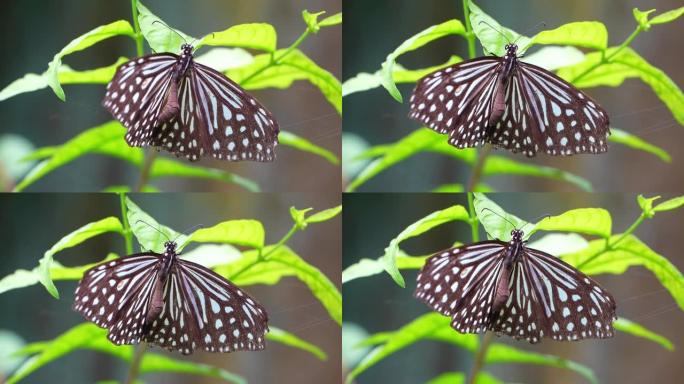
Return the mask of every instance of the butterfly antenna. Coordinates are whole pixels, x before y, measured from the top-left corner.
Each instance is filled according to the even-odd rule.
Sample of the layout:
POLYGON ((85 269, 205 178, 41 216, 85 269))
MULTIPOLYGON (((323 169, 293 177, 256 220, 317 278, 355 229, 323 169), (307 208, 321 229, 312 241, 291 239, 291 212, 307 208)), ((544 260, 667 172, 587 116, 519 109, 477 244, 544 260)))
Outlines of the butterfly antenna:
POLYGON ((176 241, 179 237, 183 235, 187 235, 187 233, 191 233, 195 231, 195 230, 199 228, 203 228, 205 226, 202 224, 197 224, 187 230, 184 231, 180 233, 176 237, 173 241, 176 242, 176 241))
POLYGON ((545 27, 546 25, 547 24, 543 21, 541 21, 531 28, 528 29, 525 33, 518 36, 513 43, 514 44, 516 44, 518 40, 524 36, 529 34, 532 31, 537 30, 539 26, 545 27))
POLYGON ((536 218, 535 220, 531 222, 527 222, 520 230, 522 231, 527 225, 535 224, 539 222, 541 218, 542 219, 551 218, 551 216, 550 214, 546 214, 536 218))
POLYGON ((158 23, 162 24, 165 26, 170 30, 177 34, 187 45, 187 41, 184 36, 179 33, 179 32, 172 28, 162 21, 160 20, 156 20, 151 24, 158 23))
POLYGON ((483 24, 483 23, 490 27, 493 30, 497 32, 509 42, 507 43, 511 43, 507 36, 500 30, 496 28, 486 21, 485 20, 481 20, 478 24, 483 24))
POLYGON ((163 236, 167 238, 167 240, 171 241, 171 239, 163 232, 157 228, 142 220, 138 220, 137 219, 136 224, 141 222, 145 224, 156 231, 163 235, 163 236))
POLYGON ((481 215, 483 211, 487 210, 498 216, 510 224, 514 228, 516 228, 516 225, 514 224, 505 217, 496 212, 489 208, 484 208, 480 211, 481 215))

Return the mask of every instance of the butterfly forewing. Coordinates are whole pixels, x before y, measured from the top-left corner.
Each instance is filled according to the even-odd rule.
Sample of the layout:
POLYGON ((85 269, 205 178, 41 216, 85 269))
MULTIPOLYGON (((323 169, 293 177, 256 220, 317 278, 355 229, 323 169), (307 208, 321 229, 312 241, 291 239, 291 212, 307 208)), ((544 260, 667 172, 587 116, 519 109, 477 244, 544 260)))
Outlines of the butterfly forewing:
POLYGON ((503 258, 506 243, 491 241, 446 250, 432 257, 428 260, 418 276, 416 289, 414 295, 423 301, 435 310, 445 315, 452 317, 452 327, 464 333, 480 332, 486 324, 487 317, 491 309, 496 282, 503 258))
POLYGON ((145 339, 170 350, 177 350, 184 354, 192 353, 196 348, 212 352, 230 352, 238 350, 259 350, 265 347, 264 336, 268 329, 267 323, 268 319, 265 309, 244 291, 202 266, 188 261, 179 260, 165 288, 164 297, 165 305, 160 316, 153 324, 145 339))
POLYGON ((107 90, 102 104, 108 111, 128 129, 125 139, 129 145, 139 147, 152 145, 154 131, 157 126, 159 117, 167 102, 169 90, 172 82, 173 70, 178 60, 178 56, 170 54, 154 54, 130 61, 120 66, 111 82, 107 86, 107 90))
POLYGON ((458 148, 479 146, 487 142, 531 157, 540 151, 552 155, 569 155, 581 153, 601 153, 607 150, 607 136, 609 132, 609 121, 607 113, 597 103, 584 93, 552 73, 534 65, 522 62, 516 56, 517 45, 507 45, 506 57, 485 57, 464 62, 436 71, 420 80, 412 95, 410 117, 420 121, 437 132, 449 134, 448 142, 458 148))
POLYGON ((100 326, 109 330, 108 338, 116 344, 129 344, 139 342, 142 336, 145 316, 152 290, 155 282, 160 259, 156 254, 148 253, 143 253, 109 262, 92 268, 85 273, 83 278, 77 287, 73 308, 89 320, 100 326))

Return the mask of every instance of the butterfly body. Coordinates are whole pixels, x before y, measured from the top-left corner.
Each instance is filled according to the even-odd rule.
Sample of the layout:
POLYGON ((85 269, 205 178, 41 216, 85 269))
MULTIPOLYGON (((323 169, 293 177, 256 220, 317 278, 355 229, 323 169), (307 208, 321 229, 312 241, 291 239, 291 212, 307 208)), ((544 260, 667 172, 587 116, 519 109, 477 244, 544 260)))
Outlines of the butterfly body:
POLYGON ((540 67, 518 60, 516 44, 507 44, 504 57, 489 56, 477 58, 435 71, 419 80, 410 100, 410 117, 419 121, 437 132, 449 135, 448 143, 458 148, 476 147, 487 143, 532 157, 541 151, 551 155, 570 155, 584 153, 601 153, 607 150, 606 138, 609 133, 609 120, 606 111, 587 95, 554 74, 540 67))
POLYGON ((488 330, 536 343, 544 337, 560 340, 571 340, 612 337, 613 332, 612 323, 615 318, 615 302, 611 295, 590 278, 563 261, 543 252, 525 246, 522 230, 512 230, 510 242, 491 240, 450 249, 430 257, 418 275, 415 296, 440 313, 452 317, 451 326, 461 333, 479 333, 488 330))
POLYGON ((107 88, 103 106, 128 129, 124 139, 130 146, 139 147, 151 146, 194 161, 206 156, 229 161, 253 160, 258 161, 271 161, 275 159, 274 150, 278 142, 279 126, 269 111, 253 97, 223 74, 194 60, 192 44, 182 44, 180 56, 169 53, 152 54, 135 59, 121 65, 107 88))
POLYGON ((264 308, 245 292, 212 271, 198 264, 178 258, 175 242, 168 241, 163 254, 150 252, 133 255, 96 266, 87 271, 77 288, 74 309, 95 324, 108 330, 108 339, 117 345, 138 343, 144 341, 174 351, 189 354, 198 349, 214 352, 230 352, 238 350, 259 350, 265 347, 264 335, 268 330, 268 317, 264 308))

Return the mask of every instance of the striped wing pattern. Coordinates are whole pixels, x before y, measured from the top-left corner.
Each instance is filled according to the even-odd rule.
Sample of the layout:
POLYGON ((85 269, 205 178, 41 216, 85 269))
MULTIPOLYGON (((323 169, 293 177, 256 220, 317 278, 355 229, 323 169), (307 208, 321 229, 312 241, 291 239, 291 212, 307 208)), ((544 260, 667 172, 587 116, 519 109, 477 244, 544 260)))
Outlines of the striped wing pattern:
POLYGON ((139 343, 143 335, 143 328, 145 316, 156 279, 157 270, 161 259, 158 254, 150 253, 142 253, 111 261, 94 267, 87 271, 77 287, 73 309, 97 325, 109 330, 108 339, 118 345, 139 343))
POLYGON ((169 273, 164 281, 160 281, 160 271, 166 256, 155 253, 141 253, 102 264, 87 271, 77 288, 73 308, 98 326, 108 329, 108 339, 116 344, 135 344, 145 341, 169 350, 189 354, 198 349, 213 352, 231 352, 241 350, 260 350, 265 348, 265 334, 268 330, 266 310, 248 294, 209 269, 192 262, 175 258, 175 253, 169 273), (154 289, 162 290, 163 305, 155 318, 146 320, 151 311, 154 289))
POLYGON ((535 249, 524 247, 518 260, 513 263, 509 273, 507 299, 498 312, 493 314, 494 304, 498 297, 497 284, 506 272, 505 263, 509 243, 497 241, 488 241, 446 250, 429 258, 418 275, 415 296, 430 306, 433 310, 452 318, 451 327, 462 333, 480 333, 487 330, 536 343, 545 337, 557 340, 576 340, 588 338, 607 338, 613 336, 612 322, 616 319, 615 314, 616 305, 613 297, 593 280, 560 259, 535 249))
POLYGON ((119 67, 112 81, 108 84, 103 106, 128 129, 125 138, 129 146, 140 147, 152 146, 194 161, 206 156, 229 161, 273 161, 278 140, 279 127, 270 112, 252 96, 220 72, 192 60, 192 46, 183 44, 181 56, 169 53, 153 54, 129 61, 119 67))
POLYGON ((601 153, 607 150, 607 137, 609 133, 609 119, 605 110, 586 94, 547 70, 518 60, 515 54, 516 46, 510 45, 506 57, 483 57, 467 61, 435 71, 419 81, 410 99, 410 117, 419 121, 439 133, 448 134, 448 142, 458 148, 476 147, 488 143, 533 157, 540 151, 550 155, 570 155, 584 153, 601 153))
POLYGON ((239 350, 260 350, 265 348, 264 334, 268 331, 267 323, 268 319, 265 309, 245 292, 212 271, 198 264, 179 259, 166 283, 164 291, 164 307, 158 319, 153 322, 145 340, 172 351, 177 350, 183 354, 190 354, 196 349, 203 349, 210 352, 231 352, 239 350))

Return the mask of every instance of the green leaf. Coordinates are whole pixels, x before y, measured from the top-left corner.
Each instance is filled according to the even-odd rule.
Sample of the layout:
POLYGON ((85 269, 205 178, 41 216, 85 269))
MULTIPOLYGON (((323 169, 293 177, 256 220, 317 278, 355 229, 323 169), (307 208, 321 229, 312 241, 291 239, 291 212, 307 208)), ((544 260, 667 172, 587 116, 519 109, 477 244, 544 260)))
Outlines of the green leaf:
POLYGON ((178 53, 182 44, 191 42, 197 40, 179 30, 172 28, 161 19, 155 15, 139 1, 137 3, 138 13, 138 20, 142 34, 154 52, 167 52, 178 53))
POLYGON ((338 206, 314 213, 306 218, 306 223, 315 223, 327 221, 337 216, 342 212, 342 205, 338 205, 338 206))
POLYGON ((325 13, 325 11, 315 13, 311 13, 307 10, 302 10, 302 17, 307 26, 308 31, 312 33, 316 33, 319 31, 320 27, 317 20, 319 16, 325 13))
MULTIPOLYGON (((601 62, 601 54, 597 52, 587 54, 585 62, 558 70, 559 76, 571 82, 576 86, 585 88, 604 85, 616 87, 620 85, 627 78, 638 78, 650 86, 657 96, 668 108, 678 122, 684 126, 684 94, 674 81, 662 71, 649 63, 629 47, 626 47, 610 59, 610 63, 601 65, 581 78, 576 79, 580 74, 597 65, 601 62)), ((616 48, 609 48, 606 52, 606 56, 610 56, 616 48)))
POLYGON ((650 20, 650 24, 660 24, 667 23, 673 21, 683 15, 684 15, 684 6, 676 9, 665 12, 654 17, 650 20))
POLYGON ((585 54, 580 50, 571 46, 565 46, 561 47, 557 46, 545 46, 531 54, 524 56, 521 60, 525 62, 539 66, 550 71, 580 63, 585 60, 585 54))
POLYGON ((246 89, 251 90, 269 88, 275 88, 284 89, 290 87, 294 81, 306 80, 318 88, 329 103, 341 114, 342 108, 342 88, 340 82, 331 73, 320 67, 301 51, 294 49, 285 56, 280 58, 287 50, 279 50, 272 54, 266 54, 256 55, 252 64, 238 68, 232 69, 226 72, 229 77, 246 89), (272 56, 278 58, 277 63, 272 63, 272 56))
POLYGON ((51 278, 50 272, 53 262, 53 256, 57 253, 65 249, 73 247, 93 237, 109 232, 123 233, 123 226, 117 217, 109 217, 95 222, 92 222, 83 226, 63 237, 48 250, 44 254, 40 260, 38 269, 40 282, 44 285, 50 294, 55 298, 59 298, 59 294, 51 278))
POLYGON ((292 147, 299 150, 317 155, 325 159, 334 165, 338 165, 339 163, 337 156, 330 151, 321 147, 317 146, 306 139, 289 132, 286 132, 281 130, 278 137, 280 144, 292 147))
POLYGON ((19 269, 8 275, 0 279, 0 294, 1 294, 10 290, 21 288, 29 286, 34 285, 40 282, 40 266, 32 270, 19 269))
MULTIPOLYGON (((395 84, 404 83, 413 83, 425 76, 440 69, 456 64, 462 61, 460 57, 454 55, 445 63, 430 67, 412 70, 403 68, 399 63, 394 64, 393 79, 395 84)), ((363 72, 345 81, 342 85, 342 96, 344 97, 350 94, 364 91, 376 88, 382 86, 382 70, 379 70, 372 74, 363 72)))
POLYGON ((663 161, 669 163, 671 162, 671 156, 663 149, 645 141, 642 139, 625 131, 614 128, 611 128, 611 135, 608 136, 608 140, 614 142, 639 150, 652 154, 658 157, 663 161))
POLYGON ((393 80, 394 66, 397 58, 403 54, 417 49, 436 39, 453 34, 464 35, 465 29, 462 23, 458 20, 453 19, 430 27, 422 31, 406 40, 385 58, 387 59, 382 63, 381 70, 382 75, 381 80, 382 85, 398 102, 402 102, 402 97, 393 80))
POLYGON ((589 246, 580 252, 562 255, 563 260, 580 269, 587 274, 599 274, 603 273, 622 274, 629 268, 633 266, 642 266, 651 271, 659 281, 664 288, 668 290, 680 308, 684 310, 684 276, 668 259, 655 252, 633 235, 627 235, 619 243, 614 244, 623 235, 615 235, 610 238, 611 250, 605 250, 605 239, 589 241, 589 246))
POLYGON ((655 212, 659 212, 673 210, 678 208, 684 205, 684 196, 678 196, 680 197, 673 198, 665 201, 656 205, 654 209, 652 210, 655 212))
POLYGON ((646 198, 642 195, 638 195, 637 197, 637 201, 640 207, 645 214, 649 217, 653 217, 654 214, 652 209, 654 201, 660 198, 660 196, 655 196, 650 198, 646 198))
POLYGON ((83 50, 103 40, 120 35, 127 35, 133 37, 134 33, 133 29, 127 21, 123 20, 119 20, 106 25, 100 26, 84 34, 73 40, 59 52, 55 55, 52 61, 48 65, 48 69, 46 73, 46 79, 48 84, 59 98, 63 101, 65 100, 65 95, 59 81, 59 72, 62 58, 69 54, 83 50))
POLYGON ((246 65, 250 65, 254 60, 253 55, 245 49, 241 48, 232 48, 220 47, 218 48, 212 48, 200 55, 193 58, 194 62, 206 65, 220 72, 222 72, 234 68, 238 68, 246 65))
MULTIPOLYGON (((453 373, 445 373, 438 376, 434 378, 427 382, 427 384, 457 384, 466 383, 467 377, 465 373, 459 372, 455 372, 453 373)), ((503 384, 503 382, 495 377, 485 372, 479 372, 475 381, 476 384, 503 384)))
POLYGON ((437 226, 456 220, 469 221, 469 216, 467 211, 462 205, 456 205, 445 209, 433 212, 405 228, 401 233, 391 240, 382 257, 385 269, 399 286, 405 287, 405 282, 396 264, 396 261, 399 250, 399 244, 403 241, 410 238, 418 236, 437 226))
POLYGON ((531 226, 529 231, 524 228, 531 224, 507 212, 502 208, 482 193, 474 193, 474 199, 473 204, 480 223, 491 238, 507 241, 511 238, 510 232, 515 229, 524 229, 526 239, 534 232, 534 225, 531 226))
MULTIPOLYGON (((41 367, 74 351, 81 349, 89 349, 109 354, 128 362, 132 360, 135 349, 131 346, 117 346, 106 339, 107 330, 99 328, 91 323, 83 323, 72 328, 50 342, 34 343, 23 350, 23 354, 36 353, 36 355, 26 360, 22 366, 8 379, 7 383, 15 383, 23 379, 41 367)), ((227 382, 242 384, 246 384, 246 380, 239 376, 222 369, 203 364, 169 358, 163 355, 147 352, 143 357, 140 364, 140 373, 165 372, 185 373, 222 379, 227 382)))
POLYGON ((83 132, 60 147, 56 149, 49 159, 41 162, 32 169, 21 182, 16 185, 15 191, 22 191, 27 187, 50 172, 93 150, 103 142, 109 141, 115 139, 123 142, 122 138, 125 131, 115 129, 117 126, 122 128, 118 122, 110 122, 83 132))
MULTIPOLYGON (((474 353, 477 349, 479 344, 477 336, 473 334, 461 334, 453 330, 450 326, 451 318, 435 313, 428 313, 414 320, 396 331, 382 333, 379 338, 373 335, 368 339, 373 339, 374 344, 382 344, 369 353, 348 375, 346 382, 350 383, 359 375, 368 369, 389 356, 419 341, 427 339, 440 341, 455 345, 474 353)), ((529 352, 498 343, 492 343, 485 359, 487 363, 525 363, 543 365, 568 369, 577 372, 593 383, 597 383, 596 377, 590 369, 572 361, 555 356, 529 352)))
POLYGON ((613 324, 614 328, 620 331, 649 340, 661 345, 664 348, 673 352, 674 347, 671 341, 664 337, 642 326, 627 319, 620 317, 613 324))
POLYGON ((529 176, 538 177, 567 182, 576 186, 585 191, 592 191, 592 186, 589 181, 581 177, 566 171, 551 167, 519 162, 510 158, 499 156, 489 156, 487 159, 482 171, 482 176, 488 176, 502 174, 522 175, 529 176))
POLYGON ((256 220, 230 220, 222 222, 211 227, 198 229, 189 236, 187 242, 204 242, 230 244, 241 245, 259 249, 264 247, 265 232, 261 222, 256 220))
MULTIPOLYGON (((381 257, 377 259, 364 258, 344 269, 342 273, 342 283, 344 284, 348 282, 359 278, 368 277, 379 274, 385 271, 385 264, 383 258, 381 257)), ((427 257, 432 256, 407 256, 400 248, 397 253, 396 264, 398 269, 418 269, 422 268, 427 257)))
POLYGON ((494 54, 498 56, 504 56, 505 52, 505 45, 516 41, 518 46, 522 48, 518 51, 521 55, 529 45, 530 39, 517 33, 511 29, 502 26, 493 18, 482 11, 473 1, 469 0, 468 5, 470 12, 470 20, 474 33, 481 43, 486 54, 494 54))
POLYGON ((128 58, 120 57, 116 62, 108 66, 87 70, 78 71, 73 69, 66 65, 63 64, 58 74, 60 84, 107 84, 113 77, 118 67, 122 64, 128 61, 128 58))
MULTIPOLYGON (((204 45, 217 46, 229 46, 255 49, 270 52, 275 52, 277 45, 277 34, 272 24, 262 23, 238 24, 222 31, 212 33, 207 35, 195 45, 195 50, 204 45)), ((173 49, 177 50, 179 45, 173 49)))
MULTIPOLYGON (((462 184, 445 184, 433 189, 432 192, 441 193, 460 193, 465 192, 465 186, 462 184)), ((473 192, 494 192, 494 190, 489 186, 485 184, 480 183, 474 187, 473 192)))
POLYGON ((327 27, 342 24, 342 12, 335 14, 325 18, 320 22, 317 24, 321 27, 327 27))
POLYGON ((128 197, 126 197, 127 217, 131 229, 142 249, 159 253, 164 253, 164 243, 168 241, 175 241, 180 245, 178 251, 182 250, 181 246, 187 244, 188 236, 177 232, 169 227, 161 225, 151 216, 144 211, 128 197))
POLYGON ((540 250, 553 255, 563 254, 581 251, 588 246, 588 241, 583 237, 575 233, 550 233, 537 240, 528 244, 529 248, 540 250))
POLYGON ((278 342, 282 344, 306 351, 310 353, 321 360, 327 360, 327 356, 325 352, 315 345, 305 341, 290 333, 278 328, 269 325, 269 331, 266 335, 267 339, 278 342))
POLYGON ((30 92, 42 89, 48 86, 46 74, 28 73, 21 78, 15 80, 0 91, 0 102, 22 93, 30 92))
POLYGON ((150 185, 146 185, 139 191, 133 191, 131 187, 126 185, 113 185, 107 187, 102 190, 102 192, 109 193, 121 193, 142 192, 155 193, 162 192, 157 188, 150 185))
POLYGON ((610 213, 606 210, 601 208, 581 208, 567 211, 559 215, 545 218, 536 224, 535 230, 556 231, 581 233, 591 235, 607 238, 611 235, 612 221, 610 213))
POLYGON ((604 23, 593 21, 582 21, 565 24, 555 29, 543 31, 534 36, 531 40, 530 44, 527 48, 535 44, 548 44, 577 46, 599 50, 603 50, 607 48, 608 40, 608 33, 604 23))
POLYGON ((288 247, 283 245, 271 252, 272 246, 266 246, 260 253, 268 256, 264 258, 260 257, 259 251, 255 250, 246 251, 239 261, 225 265, 216 267, 215 271, 230 280, 237 285, 268 284, 272 285, 278 283, 282 277, 294 276, 305 284, 325 308, 333 320, 340 324, 342 320, 342 299, 340 293, 332 282, 318 269, 304 260, 288 247))
POLYGON ((306 221, 305 216, 306 218, 306 213, 314 209, 312 208, 307 208, 299 210, 294 207, 290 207, 290 214, 297 228, 301 229, 305 229, 306 228, 308 223, 306 221))
MULTIPOLYGON (((28 157, 34 159, 49 159, 40 163, 15 187, 15 191, 21 191, 53 170, 89 153, 102 154, 122 159, 139 167, 143 164, 143 151, 139 148, 132 148, 122 139, 125 134, 126 130, 121 124, 115 121, 111 121, 102 125, 88 129, 61 146, 41 148, 28 157)), ((255 192, 259 190, 258 184, 250 180, 224 171, 206 168, 163 157, 158 157, 153 165, 150 174, 151 179, 173 176, 178 177, 191 177, 208 179, 237 184, 248 190, 255 192)))
POLYGON ((390 145, 383 150, 383 156, 373 161, 362 170, 356 178, 346 188, 346 192, 352 192, 365 183, 383 171, 412 156, 423 151, 440 142, 445 142, 444 137, 428 129, 421 129, 413 132, 397 142, 390 145))

